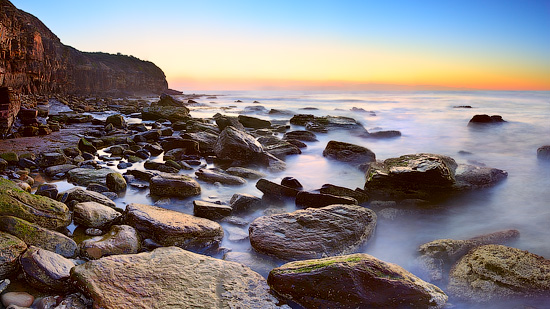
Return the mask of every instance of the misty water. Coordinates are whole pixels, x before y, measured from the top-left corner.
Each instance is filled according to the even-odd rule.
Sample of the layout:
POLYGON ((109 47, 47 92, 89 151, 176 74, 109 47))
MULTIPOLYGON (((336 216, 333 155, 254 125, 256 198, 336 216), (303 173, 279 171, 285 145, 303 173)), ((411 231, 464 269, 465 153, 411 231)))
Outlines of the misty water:
MULTIPOLYGON (((288 121, 294 114, 313 114, 317 116, 345 116, 354 118, 370 132, 381 130, 399 130, 403 135, 397 138, 377 139, 354 136, 343 130, 334 130, 327 133, 316 133, 319 141, 307 142, 302 154, 286 157, 287 168, 285 172, 273 173, 264 170, 268 179, 278 183, 285 176, 297 177, 306 190, 315 190, 328 183, 353 189, 364 187, 364 174, 354 166, 324 158, 321 153, 330 140, 347 142, 367 147, 375 153, 378 160, 414 153, 433 153, 451 156, 459 163, 481 165, 506 170, 509 177, 495 187, 464 193, 426 209, 409 209, 398 213, 392 218, 379 216, 375 235, 358 251, 370 254, 385 261, 395 263, 423 278, 427 279, 415 263, 418 245, 440 238, 464 239, 505 229, 518 229, 521 237, 508 245, 550 258, 550 162, 536 159, 537 147, 550 144, 550 92, 481 92, 359 92, 355 93, 321 92, 223 92, 214 97, 196 99, 200 104, 191 107, 191 116, 207 118, 217 113, 229 115, 246 114, 264 119, 288 121), (475 114, 501 115, 506 123, 468 127, 468 122, 475 114), (289 115, 269 114, 269 109, 287 110, 289 115), (467 105, 473 108, 455 108, 467 105)), ((156 204, 162 207, 192 214, 194 199, 227 203, 234 193, 247 193, 261 197, 262 193, 255 188, 256 181, 251 180, 243 186, 220 186, 199 181, 202 188, 202 195, 186 199, 159 199, 148 195, 148 190, 141 190, 130 187, 125 194, 115 201, 121 209, 130 203, 156 204)), ((222 222, 226 234, 221 246, 233 251, 254 253, 247 240, 229 241, 231 231, 248 233, 248 226, 237 226, 222 222)), ((255 269, 266 277, 269 268, 284 263, 258 255, 258 262, 266 264, 255 269)), ((292 200, 267 206, 268 212, 293 211, 297 209, 292 200)), ((243 216, 249 222, 264 214, 264 209, 243 216)), ((60 190, 73 186, 59 181, 60 190)), ((500 309, 505 304, 496 302, 490 305, 500 309)), ((291 130, 304 130, 299 126, 291 126, 291 130)), ((180 172, 194 177, 193 171, 180 172)), ((143 168, 143 164, 135 164, 133 168, 143 168)), ((152 159, 162 161, 162 154, 152 159)), ((454 300, 453 305, 462 306, 454 300)))

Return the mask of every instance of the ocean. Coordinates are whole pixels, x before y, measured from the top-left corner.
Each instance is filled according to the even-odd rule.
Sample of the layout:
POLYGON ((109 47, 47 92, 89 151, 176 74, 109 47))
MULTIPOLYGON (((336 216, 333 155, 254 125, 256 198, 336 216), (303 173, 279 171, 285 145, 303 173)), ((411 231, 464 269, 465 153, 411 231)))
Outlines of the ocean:
MULTIPOLYGON (((299 180, 306 190, 315 190, 327 183, 354 189, 364 187, 364 173, 351 165, 324 158, 322 153, 329 140, 347 142, 367 147, 375 153, 378 160, 414 153, 432 153, 450 156, 460 163, 480 165, 502 169, 508 172, 508 178, 494 187, 464 193, 432 208, 399 212, 392 218, 379 218, 375 234, 360 250, 385 261, 395 263, 421 277, 416 261, 418 246, 429 241, 445 238, 464 239, 505 229, 518 229, 521 237, 507 245, 550 258, 550 162, 537 159, 537 147, 550 144, 550 92, 500 92, 478 91, 432 92, 258 92, 219 92, 214 96, 197 99, 198 105, 190 107, 192 117, 210 117, 217 113, 232 115, 244 114, 274 121, 287 121, 295 114, 312 114, 318 116, 345 116, 354 118, 370 132, 382 130, 398 130, 403 135, 394 138, 378 139, 354 136, 343 130, 336 130, 317 134, 318 142, 309 142, 301 155, 287 156, 287 170, 279 173, 266 172, 268 179, 278 183, 283 177, 291 176, 299 180), (477 126, 468 126, 469 121, 475 114, 501 115, 506 123, 477 126), (289 114, 269 114, 270 109, 286 110, 289 114)), ((160 201, 162 207, 189 213, 193 212, 192 199, 227 202, 234 193, 247 193, 262 197, 261 192, 255 188, 255 181, 250 181, 244 186, 219 186, 201 182, 202 192, 200 196, 183 200, 160 201)), ((124 197, 115 200, 120 208, 131 202, 150 204, 158 202, 143 191, 129 188, 124 197)), ((253 252, 248 240, 230 241, 231 227, 221 246, 235 252, 253 252)), ((285 211, 296 211, 293 201, 270 206, 285 211)), ((271 265, 276 263, 258 255, 256 263, 271 265)), ((262 215, 262 210, 244 217, 249 222, 262 215)), ((266 276, 266 268, 259 267, 257 271, 266 276)), ((236 232, 247 233, 249 227, 245 226, 236 232)), ((291 130, 304 130, 299 126, 291 126, 291 130)), ((192 176, 193 171, 181 171, 192 176)), ((503 307, 497 301, 494 308, 503 307)), ((156 160, 162 160, 162 154, 156 160)))

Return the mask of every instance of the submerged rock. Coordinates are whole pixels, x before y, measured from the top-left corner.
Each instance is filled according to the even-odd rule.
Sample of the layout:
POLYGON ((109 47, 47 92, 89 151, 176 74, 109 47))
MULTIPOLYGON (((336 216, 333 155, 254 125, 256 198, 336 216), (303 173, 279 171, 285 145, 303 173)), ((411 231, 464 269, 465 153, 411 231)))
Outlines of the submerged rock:
POLYGON ((550 292, 550 261, 540 256, 522 250, 501 245, 485 245, 471 251, 455 264, 451 271, 448 291, 452 295, 465 300, 477 302, 484 302, 496 299, 502 299, 519 296, 523 297, 548 296, 550 292))
POLYGON ((224 234, 222 227, 216 222, 206 219, 197 217, 179 212, 148 205, 132 203, 127 206, 126 211, 126 223, 131 226, 137 229, 143 239, 150 238, 164 246, 176 246, 191 250, 201 250, 219 246, 224 234))
POLYGON ((444 306, 448 297, 440 288, 424 281, 397 265, 385 262, 366 254, 355 254, 350 255, 311 260, 290 262, 272 270, 268 277, 268 285, 279 294, 307 308, 440 308, 444 306))
POLYGON ((57 201, 44 196, 36 195, 20 190, 16 184, 0 177, 0 215, 9 215, 18 217, 37 224, 46 228, 55 229, 66 227, 71 223, 71 216, 69 210, 66 205, 57 201))
POLYGON ((264 173, 254 170, 242 167, 231 167, 226 170, 226 173, 236 176, 238 176, 247 179, 259 179, 266 176, 264 173))
POLYGON ((310 208, 289 213, 260 217, 253 221, 249 226, 250 242, 253 248, 259 252, 273 256, 283 260, 294 260, 332 256, 351 253, 367 240, 373 234, 376 224, 376 214, 371 210, 363 207, 350 205, 332 205, 321 208, 310 208))
POLYGON ((111 308, 188 308, 192 307, 211 308, 278 308, 276 299, 270 294, 266 281, 259 274, 240 264, 197 254, 174 247, 156 249, 145 253, 107 257, 94 261, 90 261, 74 268, 71 277, 79 288, 93 299, 94 307, 111 308))

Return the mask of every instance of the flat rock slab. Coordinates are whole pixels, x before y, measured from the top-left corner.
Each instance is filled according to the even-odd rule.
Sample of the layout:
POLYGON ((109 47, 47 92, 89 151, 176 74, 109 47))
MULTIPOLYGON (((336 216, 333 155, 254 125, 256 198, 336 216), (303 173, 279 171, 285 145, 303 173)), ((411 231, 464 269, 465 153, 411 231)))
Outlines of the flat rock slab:
POLYGON ((310 208, 289 213, 260 217, 253 221, 249 228, 250 242, 253 248, 259 252, 273 256, 283 260, 295 260, 317 258, 352 253, 372 235, 376 225, 376 214, 371 210, 363 207, 351 205, 333 205, 320 208, 310 208))
POLYGON ((37 224, 46 228, 55 229, 66 227, 71 223, 71 216, 68 207, 62 203, 44 196, 34 195, 19 189, 16 184, 8 180, 0 178, 0 215, 9 215, 18 217, 37 224))
POLYGON ((472 250, 452 267, 448 289, 449 294, 470 301, 481 302, 518 296, 525 297, 546 296, 550 295, 550 260, 526 251, 501 245, 485 245, 472 250))
POLYGON ((447 302, 447 295, 439 288, 418 278, 398 265, 385 262, 366 254, 355 254, 351 255, 311 260, 290 262, 272 270, 268 277, 268 285, 279 294, 307 308, 441 308, 447 302))
POLYGON ((183 175, 161 175, 155 176, 150 179, 150 191, 152 195, 174 197, 184 198, 200 194, 201 188, 199 184, 193 179, 187 176, 183 175))
POLYGON ((63 194, 67 194, 67 203, 74 200, 80 203, 85 202, 95 202, 112 208, 116 208, 116 203, 111 200, 104 195, 100 193, 93 191, 88 190, 79 187, 75 187, 61 193, 63 194))
POLYGON ((137 254, 112 256, 85 263, 74 268, 71 277, 80 289, 93 299, 95 308, 278 308, 277 301, 269 292, 269 288, 262 276, 243 265, 197 254, 175 247, 167 247, 144 253, 137 254))
POLYGON ((143 238, 150 238, 164 246, 176 246, 187 249, 194 250, 198 250, 218 246, 222 239, 224 234, 223 229, 218 223, 210 220, 154 206, 132 203, 127 206, 126 213, 126 220, 127 224, 136 228, 143 238))
POLYGON ((198 179, 206 182, 213 183, 219 182, 219 183, 227 185, 242 185, 246 183, 245 179, 238 176, 228 174, 214 170, 206 169, 198 169, 195 173, 198 179))
POLYGON ((72 287, 69 282, 71 268, 76 265, 73 261, 51 251, 32 246, 20 257, 20 263, 26 279, 33 287, 46 290, 55 291, 69 291, 72 287))
POLYGON ((106 185, 106 179, 107 175, 113 172, 113 170, 106 168, 97 169, 85 168, 75 168, 67 172, 68 177, 68 181, 76 184, 80 186, 87 186, 91 183, 96 183, 106 185))

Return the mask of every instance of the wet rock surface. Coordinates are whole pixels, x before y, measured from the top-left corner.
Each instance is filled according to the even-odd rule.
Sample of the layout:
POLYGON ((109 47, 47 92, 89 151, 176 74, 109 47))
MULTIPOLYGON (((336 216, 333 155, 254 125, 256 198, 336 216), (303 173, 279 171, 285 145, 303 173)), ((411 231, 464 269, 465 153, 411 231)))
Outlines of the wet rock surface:
POLYGON ((269 288, 264 278, 241 264, 221 260, 193 253, 174 247, 156 249, 151 252, 129 255, 120 255, 89 262, 74 268, 70 278, 76 281, 78 287, 91 297, 94 301, 95 306, 109 308, 161 308, 169 306, 178 307, 197 307, 220 308, 240 307, 261 308, 277 308, 278 301, 269 293, 269 288), (126 288, 132 285, 132 289, 126 288))
POLYGON ((84 240, 80 245, 80 254, 84 257, 92 259, 98 259, 104 256, 123 254, 133 254, 138 253, 140 246, 140 238, 137 231, 133 227, 126 225, 113 225, 104 235, 84 240))
POLYGON ((163 246, 176 246, 192 250, 202 250, 218 246, 224 234, 222 227, 217 223, 213 221, 178 212, 165 209, 154 206, 132 203, 126 209, 125 220, 127 224, 136 228, 143 238, 151 238, 163 246))
POLYGON ((421 308, 442 308, 445 304, 448 297, 441 289, 420 279, 397 265, 385 262, 366 254, 354 254, 320 259, 291 262, 274 269, 269 274, 268 283, 277 293, 307 308, 361 308, 365 307, 406 308, 410 307, 421 308))
POLYGON ((0 278, 6 278, 10 275, 17 270, 18 264, 18 259, 21 254, 27 249, 27 245, 23 241, 16 237, 8 233, 0 232, 0 278))
POLYGON ((353 252, 371 236, 376 226, 376 216, 374 212, 366 208, 350 205, 332 205, 326 207, 301 210, 290 213, 260 217, 252 222, 249 227, 250 243, 256 251, 273 256, 283 260, 295 260, 339 255, 353 252))
POLYGON ((450 295, 473 302, 484 302, 517 296, 526 297, 544 295, 548 297, 550 290, 550 261, 542 257, 526 251, 501 245, 485 245, 471 251, 455 264, 451 271, 448 289, 450 295))
POLYGON ((36 288, 52 291, 58 291, 65 292, 70 290, 73 288, 69 281, 71 268, 75 266, 74 262, 54 252, 32 246, 30 246, 26 252, 22 255, 20 260, 21 266, 27 280, 36 288))

